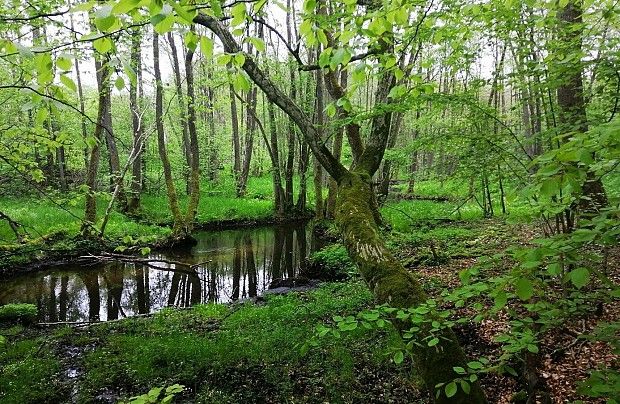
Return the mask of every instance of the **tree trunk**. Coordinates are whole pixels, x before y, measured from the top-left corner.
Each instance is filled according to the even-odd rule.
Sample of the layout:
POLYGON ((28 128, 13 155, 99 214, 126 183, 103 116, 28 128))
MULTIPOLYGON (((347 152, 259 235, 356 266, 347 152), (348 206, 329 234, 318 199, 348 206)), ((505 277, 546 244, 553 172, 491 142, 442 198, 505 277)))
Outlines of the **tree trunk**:
POLYGON ((189 144, 188 144, 190 160, 189 159, 190 173, 188 185, 189 189, 189 202, 185 219, 185 225, 187 236, 191 232, 198 209, 200 194, 200 176, 199 149, 196 126, 195 97, 193 69, 193 60, 194 50, 188 49, 186 54, 185 63, 187 90, 187 124, 189 136, 189 144))
MULTIPOLYGON (((111 93, 109 80, 102 80, 104 74, 110 76, 109 58, 107 55, 103 62, 98 67, 96 61, 96 70, 103 72, 97 75, 99 93, 103 92, 108 94, 105 98, 106 105, 103 114, 101 123, 103 127, 103 133, 108 151, 108 158, 110 177, 110 192, 113 192, 119 177, 121 169, 118 151, 113 131, 111 104, 111 93)), ((122 211, 125 211, 127 207, 127 199, 121 182, 117 198, 122 211)))
POLYGON ((164 129, 163 114, 163 85, 161 80, 161 76, 159 60, 159 35, 153 32, 153 52, 154 74, 156 83, 155 104, 155 113, 156 129, 158 140, 158 149, 163 168, 168 199, 173 218, 173 237, 179 238, 186 235, 183 220, 180 209, 176 190, 172 174, 170 162, 167 154, 164 129))
POLYGON ((191 158, 188 117, 186 113, 186 107, 182 90, 180 66, 174 36, 171 32, 167 33, 167 38, 171 48, 171 54, 173 63, 174 79, 175 87, 181 122, 180 123, 182 130, 182 149, 185 161, 184 169, 183 171, 186 182, 186 192, 189 196, 190 190, 190 180, 188 175, 191 165, 191 158))
POLYGON ((270 132, 271 138, 270 155, 272 163, 272 173, 274 192, 274 205, 277 216, 281 218, 285 215, 284 208, 284 190, 282 186, 280 167, 279 152, 277 126, 276 128, 274 105, 269 100, 267 105, 270 124, 270 132))
POLYGON ((94 137, 95 141, 90 151, 86 177, 86 185, 88 189, 85 199, 85 210, 84 221, 82 225, 82 232, 83 236, 92 236, 96 230, 94 226, 96 221, 97 207, 96 194, 95 196, 97 176, 100 159, 100 144, 104 127, 104 118, 106 111, 110 104, 108 100, 110 96, 109 91, 109 70, 104 67, 109 57, 103 56, 103 64, 100 60, 95 60, 96 74, 99 82, 104 85, 99 86, 98 105, 98 113, 94 133, 94 137))
POLYGON ((232 84, 229 85, 229 90, 231 106, 231 116, 232 134, 233 156, 233 173, 236 185, 238 185, 241 174, 241 150, 239 130, 239 121, 237 113, 237 107, 235 93, 234 89, 232 84))
POLYGON ((132 164, 132 178, 130 190, 131 190, 127 208, 128 212, 132 214, 137 214, 140 208, 140 197, 142 189, 142 154, 144 148, 142 144, 143 140, 142 138, 144 133, 138 99, 138 94, 139 82, 141 79, 141 37, 140 32, 137 28, 132 34, 130 63, 135 75, 135 80, 130 80, 130 94, 129 98, 133 135, 133 149, 135 150, 137 145, 141 145, 132 164))
MULTIPOLYGON (((415 307, 426 302, 427 297, 416 277, 408 272, 390 252, 384 244, 375 220, 372 201, 374 197, 370 174, 351 172, 340 181, 336 212, 336 221, 342 233, 344 243, 351 258, 357 266, 362 276, 375 296, 377 304, 387 304, 391 307, 406 308, 415 307)), ((423 342, 412 351, 417 366, 421 376, 430 391, 434 391, 436 384, 449 382, 459 376, 453 371, 453 366, 465 366, 466 358, 457 341, 456 337, 449 328, 441 332, 439 348, 429 347, 423 342)), ((438 403, 486 403, 482 390, 476 383, 471 388, 470 394, 465 394, 460 387, 455 396, 448 398, 443 393, 434 401, 438 403)), ((402 331, 411 325, 395 323, 396 327, 402 331)), ((421 339, 428 335, 420 335, 421 339)))
MULTIPOLYGON (((372 175, 378 168, 383 156, 389 135, 391 112, 380 114, 372 118, 371 131, 366 147, 352 170, 348 170, 333 156, 320 139, 320 131, 312 124, 312 120, 292 99, 282 92, 256 64, 251 56, 247 55, 242 67, 250 77, 265 93, 270 100, 278 105, 296 123, 309 147, 326 170, 339 184, 336 212, 336 220, 340 228, 349 255, 356 264, 379 303, 386 303, 393 307, 410 308, 426 302, 426 297, 420 285, 391 254, 381 238, 377 224, 378 220, 374 195, 371 182, 372 175)), ((466 359, 453 333, 448 329, 443 332, 440 347, 429 347, 423 344, 413 352, 416 364, 425 383, 433 392, 436 384, 450 381, 459 376, 453 371, 453 366, 466 366, 466 359)), ((222 23, 214 18, 203 14, 198 14, 194 21, 212 30, 220 39, 226 52, 240 52, 240 47, 232 35, 222 23)), ((478 383, 474 383, 469 394, 465 394, 460 388, 450 400, 442 394, 436 401, 440 403, 487 403, 478 383)), ((385 104, 389 91, 396 85, 393 73, 384 70, 377 86, 376 102, 385 104)))
MULTIPOLYGON (((563 81, 557 90, 558 105, 560 110, 560 122, 565 123, 560 127, 564 133, 576 131, 584 133, 588 131, 588 123, 586 113, 586 108, 583 91, 583 65, 580 59, 565 67, 566 71, 562 72, 563 81)), ((581 55, 583 29, 582 12, 580 4, 572 0, 559 12, 560 26, 560 38, 564 47, 563 52, 568 53, 573 52, 577 55, 581 55)), ((606 193, 600 178, 596 178, 594 171, 588 171, 586 180, 583 186, 583 197, 579 204, 584 213, 597 211, 608 204, 606 193)))
MULTIPOLYGON (((320 220, 324 218, 323 178, 323 170, 321 165, 317 159, 313 159, 314 163, 313 168, 314 179, 313 179, 315 198, 315 217, 320 220)), ((324 128, 325 124, 324 113, 324 83, 322 79, 322 72, 318 71, 316 74, 316 87, 315 120, 321 135, 324 135, 324 128)))
POLYGON ((254 134, 256 127, 256 123, 255 119, 256 115, 257 89, 254 85, 248 92, 247 96, 246 107, 247 110, 246 117, 245 140, 243 158, 240 175, 237 184, 237 197, 241 197, 245 196, 250 169, 254 140, 254 134))

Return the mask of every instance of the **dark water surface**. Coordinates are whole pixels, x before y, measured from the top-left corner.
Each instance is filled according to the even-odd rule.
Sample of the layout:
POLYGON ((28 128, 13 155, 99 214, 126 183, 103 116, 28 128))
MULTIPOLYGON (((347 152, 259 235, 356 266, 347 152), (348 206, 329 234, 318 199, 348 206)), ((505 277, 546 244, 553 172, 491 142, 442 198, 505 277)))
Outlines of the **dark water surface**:
POLYGON ((304 265, 304 261, 313 246, 304 224, 289 224, 282 226, 273 226, 249 229, 198 232, 194 235, 199 242, 194 248, 149 255, 150 265, 118 262, 89 264, 70 264, 54 267, 45 271, 22 275, 0 281, 0 305, 10 303, 33 303, 39 307, 39 321, 45 322, 66 321, 103 321, 156 311, 166 306, 187 307, 198 303, 215 302, 224 303, 258 296, 266 290, 274 280, 285 279, 297 276, 304 265), (187 274, 187 267, 180 271, 174 269, 176 265, 155 261, 160 259, 197 265, 196 274, 187 274))

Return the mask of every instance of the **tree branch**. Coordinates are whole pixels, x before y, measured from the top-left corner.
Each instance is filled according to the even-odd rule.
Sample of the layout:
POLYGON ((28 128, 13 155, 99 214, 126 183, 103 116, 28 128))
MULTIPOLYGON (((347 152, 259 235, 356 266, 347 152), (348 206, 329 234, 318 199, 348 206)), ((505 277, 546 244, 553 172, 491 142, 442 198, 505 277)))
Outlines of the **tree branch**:
POLYGON ((254 60, 253 56, 243 51, 232 35, 222 23, 213 17, 203 14, 199 14, 194 18, 194 22, 211 30, 221 41, 226 52, 231 53, 244 53, 245 59, 242 68, 254 82, 266 95, 269 100, 277 105, 296 123, 316 158, 331 176, 338 182, 345 176, 348 171, 332 154, 326 146, 322 143, 319 132, 313 124, 311 119, 292 99, 276 86, 273 82, 258 66, 254 60))

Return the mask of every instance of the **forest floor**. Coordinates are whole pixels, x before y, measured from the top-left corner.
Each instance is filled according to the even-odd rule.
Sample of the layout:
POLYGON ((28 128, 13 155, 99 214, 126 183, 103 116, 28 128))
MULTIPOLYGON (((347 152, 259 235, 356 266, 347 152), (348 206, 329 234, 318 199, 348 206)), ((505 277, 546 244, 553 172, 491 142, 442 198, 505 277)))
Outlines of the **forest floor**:
MULTIPOLYGON (((326 283, 314 290, 280 296, 266 296, 257 301, 228 305, 200 305, 188 310, 166 309, 147 318, 137 318, 82 327, 37 328, 14 325, 0 330, 8 342, 0 352, 0 401, 8 403, 79 402, 112 402, 148 392, 152 388, 183 384, 186 390, 177 397, 185 402, 224 403, 240 402, 427 403, 430 399, 421 389, 409 357, 400 364, 393 363, 394 353, 403 347, 402 340, 387 327, 367 330, 362 327, 335 335, 331 332, 321 337, 318 330, 336 325, 335 316, 345 317, 373 307, 371 294, 360 280, 353 278, 346 282, 326 283)), ((429 214, 426 201, 408 202, 390 203, 383 211, 393 229, 386 235, 390 246, 405 265, 422 278, 425 289, 431 297, 460 285, 459 272, 476 264, 481 256, 504 251, 509 245, 528 242, 537 235, 535 226, 521 222, 508 223, 503 219, 470 219, 451 222, 428 219, 442 219, 453 207, 435 202, 429 214), (418 211, 426 211, 426 217, 415 218, 418 211)), ((600 318, 579 318, 544 338, 539 344, 541 363, 538 373, 550 392, 555 404, 581 399, 597 402, 577 396, 576 387, 596 365, 618 365, 618 360, 603 343, 593 344, 576 336, 590 332, 596 319, 617 319, 620 315, 618 304, 605 306, 600 318)), ((501 311, 497 317, 481 322, 458 326, 455 331, 468 355, 473 359, 483 356, 492 359, 500 356, 500 346, 493 338, 507 329, 507 316, 501 311)), ((514 377, 488 374, 480 378, 491 403, 508 403, 525 387, 514 377)), ((610 268, 610 276, 620 282, 620 267, 610 268)), ((611 256, 619 258, 620 252, 615 250, 611 256)))

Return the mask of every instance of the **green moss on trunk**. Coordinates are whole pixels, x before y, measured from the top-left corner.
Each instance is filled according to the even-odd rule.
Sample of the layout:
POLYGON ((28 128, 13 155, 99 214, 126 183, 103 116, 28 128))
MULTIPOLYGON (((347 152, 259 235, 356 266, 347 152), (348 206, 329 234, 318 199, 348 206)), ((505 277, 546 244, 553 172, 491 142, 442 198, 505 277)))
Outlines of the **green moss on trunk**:
MULTIPOLYGON (((355 263, 379 304, 387 304, 393 307, 404 308, 415 307, 425 302, 427 298, 418 280, 403 267, 388 250, 379 232, 373 209, 374 196, 371 186, 371 178, 368 174, 351 172, 340 181, 335 217, 343 236, 344 243, 351 258, 355 263)), ((458 376, 452 369, 456 366, 466 367, 466 358, 453 332, 447 328, 440 337, 441 343, 433 347, 424 346, 416 347, 413 353, 416 365, 423 380, 434 396, 435 385, 451 381, 458 376)), ((455 396, 448 398, 443 393, 436 399, 436 403, 467 403, 474 404, 487 402, 479 384, 473 384, 470 394, 465 394, 460 388, 455 396)), ((401 331, 408 328, 408 324, 395 324, 401 331)))

